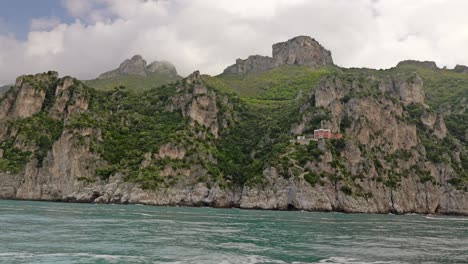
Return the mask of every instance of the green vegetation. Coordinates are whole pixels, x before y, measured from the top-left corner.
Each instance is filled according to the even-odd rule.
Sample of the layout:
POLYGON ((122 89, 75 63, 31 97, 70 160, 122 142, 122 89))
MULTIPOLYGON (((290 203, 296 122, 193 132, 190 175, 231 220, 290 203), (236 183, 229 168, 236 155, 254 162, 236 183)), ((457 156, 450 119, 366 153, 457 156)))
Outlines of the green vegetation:
MULTIPOLYGON (((460 98, 466 97, 468 78, 460 74, 440 69, 440 75, 431 70, 405 66, 385 71, 327 68, 317 70, 299 66, 283 66, 264 72, 242 76, 236 75, 202 76, 203 82, 210 89, 216 91, 219 131, 218 137, 210 133, 208 129, 184 117, 180 110, 175 110, 174 97, 186 98, 195 86, 185 87, 177 78, 165 79, 160 76, 141 77, 128 75, 109 79, 86 81, 86 84, 97 89, 88 88, 76 81, 71 90, 90 96, 89 111, 72 115, 66 120, 52 118, 48 112, 55 99, 55 87, 59 81, 53 74, 47 74, 42 78, 25 77, 25 81, 30 82, 36 89, 46 89, 46 99, 41 112, 29 118, 9 120, 8 129, 17 131, 15 137, 25 144, 31 152, 23 152, 15 148, 15 142, 10 139, 2 141, 3 156, 0 160, 0 170, 19 172, 30 158, 38 158, 40 167, 49 150, 65 129, 73 131, 76 145, 83 145, 102 158, 95 172, 99 178, 106 179, 118 172, 123 174, 127 180, 139 183, 145 188, 153 189, 174 184, 178 177, 164 177, 162 172, 167 166, 175 170, 187 170, 195 166, 201 171, 194 181, 207 183, 247 185, 264 183, 263 171, 272 166, 278 169, 280 175, 286 178, 302 177, 312 186, 330 181, 344 194, 368 198, 372 196, 358 184, 374 166, 379 176, 375 179, 390 188, 398 188, 402 178, 409 174, 414 175, 423 183, 435 181, 429 172, 417 167, 409 173, 398 169, 398 162, 409 161, 417 153, 423 162, 450 163, 457 175, 448 182, 460 189, 468 188, 466 145, 467 117, 460 98), (324 152, 318 148, 317 142, 311 141, 309 145, 290 144, 294 131, 292 127, 305 120, 305 126, 300 133, 309 134, 327 120, 335 122, 329 109, 315 107, 315 98, 311 93, 323 77, 331 77, 329 81, 340 81, 350 92, 340 100, 348 107, 358 98, 383 96, 392 100, 397 107, 403 107, 403 115, 398 117, 398 121, 416 125, 419 139, 423 147, 396 151, 391 154, 378 146, 359 145, 362 154, 369 160, 358 165, 364 168, 357 173, 346 160, 343 152, 347 144, 356 140, 347 136, 343 139, 327 140, 325 146, 333 157, 326 167, 329 172, 319 172, 314 163, 322 162, 324 152), (414 71, 423 76, 431 109, 418 104, 403 105, 396 99, 380 91, 378 81, 369 77, 369 73, 385 78, 392 74, 401 74, 406 78, 415 78, 414 71), (421 114, 431 111, 444 112, 449 135, 446 139, 438 139, 421 123, 421 114), (157 158, 160 147, 169 143, 174 146, 183 147, 186 154, 183 159, 157 158), (87 127, 94 131, 83 136, 79 131, 87 127), (461 162, 455 158, 455 152, 459 153, 461 162)), ((344 115, 339 122, 340 131, 344 131, 367 117, 344 115)), ((380 131, 369 136, 377 138, 382 135, 380 131)), ((87 182, 97 179, 82 178, 87 182)), ((203 95, 194 95, 195 100, 203 95)))
POLYGON ((391 71, 404 72, 402 73, 415 72, 421 76, 424 81, 424 87, 426 94, 427 103, 435 109, 441 111, 445 109, 457 110, 461 105, 461 100, 468 97, 468 74, 455 72, 451 70, 433 70, 422 67, 413 66, 409 65, 405 65, 391 70, 391 71))
POLYGON ((267 100, 292 100, 298 95, 300 91, 307 92, 313 89, 314 87, 321 78, 335 71, 331 69, 324 69, 316 70, 305 67, 293 66, 287 66, 285 65, 268 71, 247 75, 232 75, 224 74, 214 77, 217 79, 218 87, 224 87, 225 90, 230 88, 238 93, 242 97, 246 97, 267 100))
POLYGON ((47 154, 47 151, 51 149, 52 145, 61 135, 63 128, 63 120, 55 119, 42 112, 40 112, 28 118, 16 119, 8 122, 10 129, 17 130, 17 139, 20 139, 28 145, 35 146, 34 156, 38 161, 38 165, 40 165, 47 154))
POLYGON ((351 187, 347 186, 348 185, 343 185, 343 187, 342 185, 340 189, 344 194, 348 195, 352 195, 353 192, 351 187))
POLYGON ((21 172, 26 164, 29 160, 32 153, 28 151, 24 151, 14 146, 13 140, 5 140, 0 145, 0 153, 3 155, 0 155, 0 172, 7 172, 16 173, 21 172))
MULTIPOLYGON (((140 94, 123 87, 116 88, 112 91, 94 91, 90 103, 90 112, 72 116, 68 123, 66 128, 80 128, 87 127, 100 129, 102 140, 96 140, 92 141, 91 149, 97 153, 108 162, 109 166, 98 168, 97 173, 101 178, 106 178, 116 171, 126 172, 130 179, 134 178, 141 182, 144 177, 148 175, 148 169, 140 170, 140 165, 144 158, 144 153, 157 153, 161 144, 178 141, 178 137, 183 135, 188 126, 186 121, 179 112, 169 112, 165 110, 169 95, 175 92, 174 84, 147 91, 140 94)), ((152 177, 148 180, 155 181, 152 177)))
MULTIPOLYGON (((299 122, 299 109, 308 99, 308 95, 318 83, 321 78, 334 72, 333 69, 314 70, 306 67, 290 66, 283 66, 264 72, 245 76, 231 75, 220 75, 215 77, 203 76, 203 80, 207 86, 230 97, 235 103, 235 111, 242 121, 222 134, 217 145, 217 157, 219 166, 226 177, 240 184, 253 184, 263 181, 262 171, 269 166, 281 166, 286 169, 291 161, 286 157, 281 157, 289 148, 289 130, 292 124, 299 122), (304 96, 297 97, 302 92, 304 96)), ((322 152, 318 149, 314 141, 311 146, 294 146, 290 157, 303 167, 308 160, 318 159, 322 152)), ((318 126, 321 120, 329 119, 329 111, 312 107, 309 111, 313 117, 312 126, 318 126)), ((282 173, 284 177, 290 177, 285 169, 282 173)))
POLYGON ((316 184, 320 182, 320 177, 317 175, 311 172, 309 172, 304 175, 304 180, 306 180, 311 186, 315 186, 316 184))

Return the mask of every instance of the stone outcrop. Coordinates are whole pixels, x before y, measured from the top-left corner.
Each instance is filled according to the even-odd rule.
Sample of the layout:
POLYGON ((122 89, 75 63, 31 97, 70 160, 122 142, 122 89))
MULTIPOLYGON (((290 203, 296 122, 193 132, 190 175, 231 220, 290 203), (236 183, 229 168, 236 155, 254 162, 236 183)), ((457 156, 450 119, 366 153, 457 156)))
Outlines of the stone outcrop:
POLYGON ((421 67, 432 70, 436 70, 439 69, 435 62, 433 61, 427 61, 409 60, 405 60, 400 62, 399 62, 396 67, 407 66, 414 66, 421 67))
POLYGON ((270 57, 258 55, 253 55, 245 59, 237 59, 235 64, 225 69, 224 72, 226 74, 240 74, 255 73, 265 71, 273 68, 277 65, 275 59, 270 57))
POLYGON ((127 75, 146 76, 153 74, 166 75, 173 76, 177 76, 177 72, 175 66, 169 62, 165 61, 155 61, 147 65, 147 62, 143 59, 141 55, 136 55, 129 59, 128 59, 121 63, 117 69, 103 73, 97 79, 103 79, 112 78, 123 75, 127 75))
POLYGON ((218 106, 221 104, 227 109, 232 109, 232 106, 226 103, 226 97, 219 96, 215 91, 207 89, 202 80, 199 71, 195 71, 185 79, 183 84, 180 85, 176 88, 179 95, 172 98, 170 103, 167 108, 170 111, 180 110, 183 116, 189 117, 193 124, 198 124, 209 129, 212 134, 216 137, 218 137, 220 130, 226 127, 226 120, 230 120, 233 118, 228 111, 221 113, 218 106))
POLYGON ((158 157, 163 159, 167 157, 171 159, 178 159, 180 160, 184 158, 186 153, 185 147, 171 144, 166 144, 162 146, 161 146, 159 150, 158 157))
POLYGON ((18 77, 14 86, 5 96, 0 102, 0 118, 11 117, 29 117, 41 110, 44 102, 49 83, 58 78, 58 74, 55 72, 48 72, 50 73, 39 74, 34 76, 22 76, 18 77))
POLYGON ((273 57, 270 57, 257 55, 249 56, 246 60, 237 59, 235 64, 225 69, 223 73, 226 74, 247 74, 265 71, 282 65, 295 65, 304 66, 312 68, 317 68, 333 64, 331 52, 323 47, 314 39, 307 36, 299 36, 284 42, 277 43, 272 46, 273 51, 272 53, 273 57))
POLYGON ((275 60, 277 65, 295 65, 306 66, 312 68, 317 68, 329 65, 333 65, 333 61, 332 59, 331 52, 319 44, 316 40, 311 38, 307 36, 299 36, 284 42, 277 43, 273 45, 273 57, 275 60))
POLYGON ((468 66, 462 65, 456 65, 453 70, 454 71, 460 73, 468 73, 468 66))
POLYGON ((396 97, 400 100, 405 104, 416 103, 424 103, 425 93, 423 87, 423 81, 421 77, 416 74, 411 75, 413 76, 400 75, 394 76, 391 78, 385 80, 381 80, 379 84, 379 89, 384 92, 387 92, 396 97))
POLYGON ((53 115, 59 118, 66 117, 71 114, 75 113, 79 113, 88 110, 89 100, 89 95, 85 89, 83 88, 82 84, 77 82, 76 79, 70 77, 66 77, 62 80, 62 84, 58 84, 58 85, 55 91, 55 101, 53 105, 50 110, 53 115))

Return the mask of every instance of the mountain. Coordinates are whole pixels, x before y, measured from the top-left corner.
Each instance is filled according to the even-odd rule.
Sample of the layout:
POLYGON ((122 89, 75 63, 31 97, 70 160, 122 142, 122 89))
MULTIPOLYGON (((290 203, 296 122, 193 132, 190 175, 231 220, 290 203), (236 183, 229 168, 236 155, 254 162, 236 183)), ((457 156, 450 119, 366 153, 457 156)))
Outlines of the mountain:
POLYGON ((131 87, 136 90, 141 91, 173 82, 181 79, 174 65, 169 62, 163 61, 155 61, 147 65, 147 62, 140 55, 136 55, 129 59, 128 59, 121 63, 119 67, 116 69, 100 74, 97 79, 84 81, 85 84, 99 90, 110 90, 120 86, 131 87))
POLYGON ((347 69, 334 66, 325 56, 330 53, 323 49, 319 57, 306 55, 294 39, 278 45, 291 59, 271 67, 268 61, 247 70, 225 72, 217 76, 200 75, 197 71, 184 79, 143 91, 138 91, 132 87, 118 87, 112 90, 97 90, 71 77, 60 77, 54 72, 19 77, 13 89, 0 101, 0 198, 107 203, 140 203, 154 205, 182 205, 270 209, 380 213, 413 213, 468 214, 468 154, 466 149, 468 136, 466 105, 468 88, 468 74, 414 63, 402 63, 390 70, 347 69), (332 138, 313 140, 309 137, 319 128, 331 130, 332 138))
POLYGON ((261 72, 283 65, 295 65, 304 66, 312 68, 318 68, 329 65, 333 65, 333 61, 331 56, 331 52, 322 47, 316 40, 307 36, 299 36, 284 42, 277 43, 272 46, 272 57, 257 55, 249 56, 246 60, 237 59, 235 64, 225 69, 223 74, 245 74, 261 72))
POLYGON ((0 86, 0 96, 7 92, 10 88, 12 85, 3 85, 5 86, 0 86))

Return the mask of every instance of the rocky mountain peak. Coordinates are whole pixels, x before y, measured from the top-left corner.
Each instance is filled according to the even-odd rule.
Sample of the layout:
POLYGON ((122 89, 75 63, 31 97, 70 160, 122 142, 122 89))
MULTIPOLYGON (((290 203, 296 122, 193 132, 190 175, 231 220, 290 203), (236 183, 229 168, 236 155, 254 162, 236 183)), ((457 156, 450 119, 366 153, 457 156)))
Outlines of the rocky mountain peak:
POLYGON ((117 69, 103 73, 97 79, 104 79, 111 78, 122 75, 128 75, 147 76, 151 74, 159 74, 164 75, 177 76, 177 71, 174 65, 169 62, 165 61, 154 61, 148 65, 141 55, 134 55, 131 59, 127 59, 123 62, 120 65, 117 69))
POLYGON ((328 65, 333 65, 333 62, 331 52, 323 47, 314 39, 308 36, 298 36, 287 41, 274 44, 272 47, 272 57, 257 55, 249 56, 246 60, 238 59, 236 60, 236 64, 230 66, 224 70, 224 73, 231 74, 245 74, 265 71, 283 65, 299 65, 313 68, 317 68, 328 65))
POLYGON ((118 71, 122 74, 138 75, 145 76, 146 74, 145 70, 147 62, 143 59, 141 55, 135 55, 130 59, 128 59, 121 63, 118 69, 118 71))
POLYGON ((321 44, 314 39, 308 36, 298 36, 287 41, 274 44, 272 48, 273 48, 273 57, 278 65, 284 65, 282 64, 293 65, 300 65, 315 68, 328 65, 333 65, 333 61, 332 59, 331 52, 323 47, 321 44))
POLYGON ((457 65, 454 67, 454 71, 460 73, 468 73, 468 66, 462 65, 457 65))
POLYGON ((435 62, 433 61, 427 61, 409 60, 406 60, 399 62, 396 67, 407 66, 414 66, 421 67, 433 70, 439 69, 435 62))
POLYGON ((200 73, 197 69, 197 71, 195 71, 187 77, 185 79, 186 84, 199 83, 201 82, 201 78, 200 73))

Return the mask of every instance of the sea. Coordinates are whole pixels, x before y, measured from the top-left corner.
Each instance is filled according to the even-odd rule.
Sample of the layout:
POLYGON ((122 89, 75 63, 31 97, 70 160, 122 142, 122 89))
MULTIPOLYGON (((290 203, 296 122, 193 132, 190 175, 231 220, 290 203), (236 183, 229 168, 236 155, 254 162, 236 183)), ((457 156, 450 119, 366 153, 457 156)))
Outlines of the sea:
POLYGON ((9 264, 26 263, 202 263, 349 263, 353 264, 420 263, 468 263, 468 218, 459 216, 354 214, 294 211, 277 211, 180 207, 162 207, 138 205, 112 205, 0 200, 0 262, 9 264))

